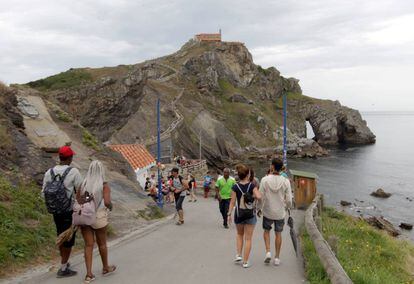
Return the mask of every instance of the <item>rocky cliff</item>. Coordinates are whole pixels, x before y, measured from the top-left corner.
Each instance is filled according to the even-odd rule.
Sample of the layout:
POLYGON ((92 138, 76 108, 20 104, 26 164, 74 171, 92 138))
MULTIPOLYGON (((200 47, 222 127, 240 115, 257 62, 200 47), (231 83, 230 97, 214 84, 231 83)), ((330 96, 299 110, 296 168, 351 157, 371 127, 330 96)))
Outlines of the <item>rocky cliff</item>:
POLYGON ((133 65, 92 69, 72 69, 54 76, 28 83, 29 86, 42 92, 43 96, 63 109, 76 120, 103 141, 110 143, 153 143, 156 132, 155 102, 158 97, 161 101, 161 129, 164 139, 172 139, 174 151, 190 158, 198 157, 200 137, 202 142, 202 152, 211 165, 221 166, 230 161, 249 156, 253 153, 267 154, 272 153, 281 146, 282 104, 282 94, 288 94, 288 130, 289 153, 298 156, 315 156, 327 154, 321 145, 356 144, 367 144, 375 142, 375 137, 358 111, 342 106, 337 102, 316 99, 304 96, 297 79, 283 77, 275 67, 265 69, 255 64, 249 51, 242 43, 235 42, 203 43, 190 40, 179 51, 167 56, 133 65), (306 121, 310 122, 316 136, 314 140, 306 138, 306 121))
POLYGON ((33 179, 40 185, 42 181, 44 172, 54 163, 51 157, 33 144, 27 137, 24 132, 24 128, 23 118, 17 108, 18 103, 16 98, 17 90, 7 87, 0 83, 0 157, 0 173, 16 181, 21 180, 29 181, 33 179))

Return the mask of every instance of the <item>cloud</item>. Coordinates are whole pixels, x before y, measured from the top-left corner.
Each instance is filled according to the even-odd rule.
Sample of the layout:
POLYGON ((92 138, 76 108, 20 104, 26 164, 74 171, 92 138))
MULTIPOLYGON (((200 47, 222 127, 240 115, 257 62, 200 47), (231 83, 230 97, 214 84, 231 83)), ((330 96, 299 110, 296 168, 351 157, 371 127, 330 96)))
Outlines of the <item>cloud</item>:
MULTIPOLYGON (((412 27, 414 23, 414 2, 409 0, 384 0, 350 1, 308 0, 265 1, 231 0, 225 1, 179 0, 175 1, 157 0, 148 1, 118 0, 80 0, 70 1, 30 0, 10 1, 0 0, 0 33, 0 79, 9 83, 30 81, 66 70, 72 67, 95 67, 135 63, 174 52, 197 32, 213 32, 221 28, 225 39, 245 42, 257 63, 265 67, 274 66, 285 75, 299 78, 306 93, 313 96, 337 98, 355 107, 376 108, 369 101, 375 100, 381 89, 388 91, 397 83, 405 99, 414 91, 409 81, 402 81, 397 78, 406 78, 405 72, 411 71, 414 64, 414 33, 412 27), (358 92, 358 88, 364 91, 363 99, 350 95, 358 92), (378 84, 378 74, 388 74, 386 78, 378 84), (360 83, 357 78, 365 78, 360 83)), ((388 102, 396 107, 404 107, 394 102, 388 102)))

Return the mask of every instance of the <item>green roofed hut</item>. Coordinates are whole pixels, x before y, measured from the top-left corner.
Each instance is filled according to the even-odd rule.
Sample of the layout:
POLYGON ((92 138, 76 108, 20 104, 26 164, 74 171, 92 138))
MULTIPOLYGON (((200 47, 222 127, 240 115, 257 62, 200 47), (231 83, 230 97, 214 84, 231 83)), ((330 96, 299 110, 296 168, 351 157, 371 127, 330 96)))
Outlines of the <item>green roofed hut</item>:
POLYGON ((294 170, 290 170, 293 180, 294 187, 294 191, 295 207, 299 209, 306 209, 312 202, 316 195, 317 189, 317 181, 318 177, 317 174, 309 172, 294 170))

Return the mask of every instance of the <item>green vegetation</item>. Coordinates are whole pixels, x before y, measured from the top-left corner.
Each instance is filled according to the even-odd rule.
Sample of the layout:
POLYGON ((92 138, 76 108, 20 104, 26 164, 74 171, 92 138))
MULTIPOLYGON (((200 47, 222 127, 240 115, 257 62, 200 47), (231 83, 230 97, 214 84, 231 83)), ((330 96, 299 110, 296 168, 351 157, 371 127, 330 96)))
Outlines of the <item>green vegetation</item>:
POLYGON ((80 85, 84 83, 91 82, 92 80, 92 75, 84 69, 70 69, 70 70, 42 79, 35 81, 27 83, 27 85, 33 88, 37 89, 41 91, 47 91, 52 90, 65 89, 80 85))
POLYGON ((64 122, 68 122, 67 123, 74 121, 73 120, 69 115, 69 114, 59 109, 56 109, 56 112, 55 112, 58 119, 64 122))
POLYGON ((0 275, 4 275, 6 271, 10 272, 15 268, 24 264, 36 261, 38 258, 45 259, 49 259, 53 257, 54 251, 54 244, 56 236, 51 216, 46 210, 43 199, 40 195, 40 189, 36 186, 32 184, 22 184, 16 187, 12 186, 4 177, 0 176, 0 275))
MULTIPOLYGON (((407 242, 395 239, 382 232, 375 229, 362 220, 347 215, 339 212, 332 208, 326 208, 323 213, 322 217, 323 223, 323 234, 326 240, 329 236, 334 235, 339 238, 337 255, 338 259, 354 283, 367 283, 372 284, 413 283, 414 280, 412 275, 414 268, 414 246, 407 242)), ((310 239, 305 232, 302 236, 303 249, 306 262, 306 271, 308 279, 311 283, 329 283, 328 278, 321 264, 310 239)))
POLYGON ((149 205, 148 207, 142 210, 138 210, 137 213, 137 217, 142 218, 148 221, 162 218, 165 216, 164 214, 158 206, 153 205, 149 205))
POLYGON ((82 129, 82 143, 87 146, 97 151, 101 150, 100 149, 99 143, 96 137, 95 137, 86 129, 82 129))
POLYGON ((270 74, 272 72, 268 69, 265 69, 261 67, 263 66, 258 65, 258 71, 266 76, 270 74))

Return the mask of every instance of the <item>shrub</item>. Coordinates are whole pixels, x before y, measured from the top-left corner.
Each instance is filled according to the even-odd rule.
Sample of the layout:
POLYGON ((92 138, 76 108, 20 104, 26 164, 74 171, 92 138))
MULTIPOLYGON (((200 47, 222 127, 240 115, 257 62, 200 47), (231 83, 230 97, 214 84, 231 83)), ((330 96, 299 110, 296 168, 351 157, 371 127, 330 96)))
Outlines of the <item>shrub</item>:
POLYGON ((43 91, 63 89, 72 88, 70 87, 78 86, 84 83, 92 81, 92 75, 84 69, 70 69, 70 70, 42 79, 34 81, 27 83, 27 85, 33 88, 43 91))
POLYGON ((100 148, 98 140, 86 129, 83 129, 82 132, 82 143, 87 146, 99 152, 100 148))

